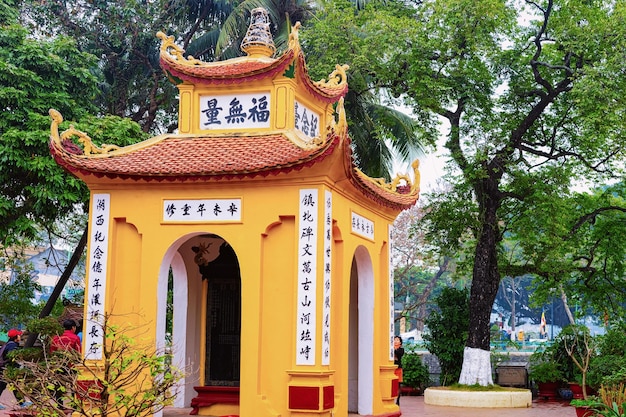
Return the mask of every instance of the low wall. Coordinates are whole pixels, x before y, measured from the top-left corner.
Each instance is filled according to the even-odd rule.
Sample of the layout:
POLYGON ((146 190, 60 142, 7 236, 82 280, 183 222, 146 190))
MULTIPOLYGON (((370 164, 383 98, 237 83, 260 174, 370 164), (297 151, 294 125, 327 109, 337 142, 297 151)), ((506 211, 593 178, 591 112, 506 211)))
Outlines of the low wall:
POLYGON ((432 387, 426 389, 424 393, 424 400, 425 404, 440 406, 461 407, 490 408, 528 408, 532 406, 532 394, 530 390, 485 391, 466 391, 452 390, 445 387, 432 387))

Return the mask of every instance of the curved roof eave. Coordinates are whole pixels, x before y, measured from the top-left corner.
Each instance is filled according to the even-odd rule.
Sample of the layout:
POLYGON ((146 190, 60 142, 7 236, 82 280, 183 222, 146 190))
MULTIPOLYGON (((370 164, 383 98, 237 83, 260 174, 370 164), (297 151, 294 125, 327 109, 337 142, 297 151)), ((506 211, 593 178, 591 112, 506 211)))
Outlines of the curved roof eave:
POLYGON ((318 148, 304 149, 297 146, 286 136, 278 134, 264 136, 238 136, 215 138, 208 137, 166 136, 145 146, 132 145, 126 148, 118 148, 109 154, 87 155, 75 153, 77 145, 70 141, 50 141, 50 151, 57 163, 75 175, 125 179, 140 181, 165 181, 172 182, 230 180, 240 178, 253 178, 259 176, 277 175, 308 167, 320 162, 333 152, 340 142, 340 137, 331 134, 318 148))

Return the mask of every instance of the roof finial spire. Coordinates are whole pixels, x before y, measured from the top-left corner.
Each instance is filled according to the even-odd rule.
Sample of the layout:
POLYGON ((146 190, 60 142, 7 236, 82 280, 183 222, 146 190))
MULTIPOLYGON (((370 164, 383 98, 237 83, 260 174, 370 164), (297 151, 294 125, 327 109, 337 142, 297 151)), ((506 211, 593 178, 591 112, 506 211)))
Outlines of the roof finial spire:
POLYGON ((275 53, 276 49, 269 27, 270 23, 267 11, 263 8, 256 8, 251 11, 251 22, 246 34, 241 44, 241 50, 246 53, 251 57, 270 57, 275 53))

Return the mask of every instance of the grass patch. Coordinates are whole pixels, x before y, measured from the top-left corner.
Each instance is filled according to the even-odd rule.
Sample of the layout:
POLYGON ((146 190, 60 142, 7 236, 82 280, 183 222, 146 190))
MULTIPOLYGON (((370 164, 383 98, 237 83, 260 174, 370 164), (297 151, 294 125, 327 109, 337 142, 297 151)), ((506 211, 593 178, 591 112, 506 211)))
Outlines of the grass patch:
POLYGON ((429 387, 432 388, 441 389, 445 389, 457 391, 480 392, 500 392, 523 391, 527 391, 527 389, 521 388, 508 387, 504 387, 497 385, 492 385, 484 386, 476 384, 474 385, 463 385, 458 383, 449 386, 437 387, 429 387))

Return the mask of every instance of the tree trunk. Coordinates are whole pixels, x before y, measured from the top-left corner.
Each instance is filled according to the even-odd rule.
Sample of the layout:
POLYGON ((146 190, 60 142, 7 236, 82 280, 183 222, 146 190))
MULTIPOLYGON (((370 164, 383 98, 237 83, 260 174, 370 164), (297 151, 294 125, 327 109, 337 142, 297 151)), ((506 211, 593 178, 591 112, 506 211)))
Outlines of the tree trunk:
POLYGON ((516 289, 514 278, 510 278, 511 284, 511 296, 510 300, 511 314, 511 331, 512 335, 510 339, 515 340, 516 326, 516 301, 515 297, 516 289))
POLYGON ((418 331, 422 332, 424 329, 424 323, 428 313, 427 307, 428 305, 427 301, 443 274, 447 272, 450 259, 449 257, 445 256, 442 262, 439 266, 437 273, 432 277, 424 289, 422 294, 418 299, 417 322, 416 327, 418 331))
POLYGON ((500 277, 497 259, 497 245, 500 239, 500 235, 497 220, 497 211, 499 204, 496 181, 492 178, 486 178, 477 193, 481 218, 481 229, 476 246, 472 281, 469 304, 470 315, 469 320, 469 332, 464 355, 463 365, 459 383, 470 385, 476 384, 483 385, 489 385, 493 384, 490 359, 490 315, 500 282, 500 277))
MULTIPOLYGON (((74 269, 78 263, 86 246, 87 240, 88 227, 86 225, 82 236, 73 253, 61 276, 56 284, 54 289, 39 315, 39 319, 48 316, 51 312, 57 300, 70 277, 74 269)), ((38 335, 37 333, 30 333, 25 343, 25 347, 32 347, 37 339, 38 335)))
POLYGON ((562 303, 564 307, 564 309, 569 320, 570 324, 575 324, 575 320, 570 308, 568 304, 567 297, 564 290, 563 289, 561 284, 559 287, 560 290, 562 303))

